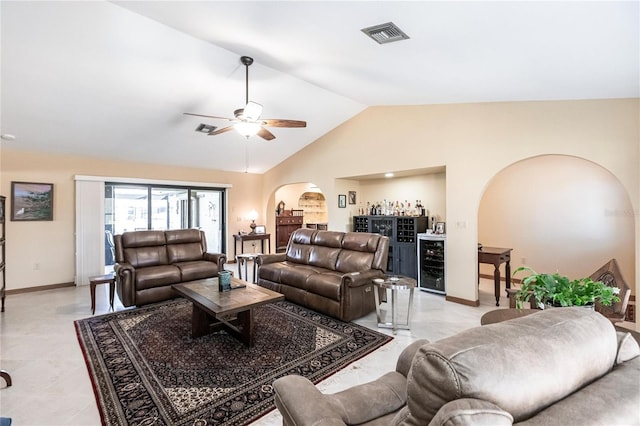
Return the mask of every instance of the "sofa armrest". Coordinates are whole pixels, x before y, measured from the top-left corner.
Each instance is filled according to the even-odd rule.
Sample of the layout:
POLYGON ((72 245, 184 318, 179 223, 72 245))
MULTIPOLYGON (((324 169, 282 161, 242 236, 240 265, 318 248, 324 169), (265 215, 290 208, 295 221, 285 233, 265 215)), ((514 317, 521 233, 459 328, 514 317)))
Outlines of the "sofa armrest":
POLYGON ((314 384, 304 377, 296 375, 290 375, 279 378, 273 382, 273 387, 275 391, 275 404, 283 417, 283 424, 300 426, 309 425, 317 426, 324 425, 346 425, 339 415, 335 406, 318 390, 314 384))
POLYGON ((119 297, 124 307, 135 305, 135 276, 136 274, 135 269, 130 263, 116 263, 114 266, 114 270, 119 297))
POLYGON ((460 426, 465 425, 508 426, 512 425, 514 420, 512 415, 491 402, 472 398, 464 398, 451 401, 442 406, 429 424, 431 426, 460 426))
POLYGON ((266 264, 280 262, 282 262, 286 260, 286 253, 278 253, 276 254, 265 254, 257 256, 256 261, 257 265, 260 266, 266 264))
POLYGON ((301 376, 294 375, 286 376, 276 380, 273 385, 276 392, 276 405, 285 419, 284 423, 298 425, 307 424, 311 425, 328 424, 360 424, 368 422, 398 410, 406 404, 406 377, 394 371, 386 374, 374 381, 355 386, 334 394, 324 395, 307 379, 301 376))
POLYGON ((227 259, 226 254, 222 253, 210 253, 206 252, 205 254, 204 252, 204 260, 206 260, 217 264, 218 266, 218 270, 220 271, 224 270, 224 264, 226 263, 227 259))
POLYGON ((370 269, 370 270, 355 272, 345 273, 342 278, 342 282, 349 287, 359 287, 365 285, 372 284, 372 280, 375 278, 380 278, 384 276, 383 272, 377 269, 370 269))

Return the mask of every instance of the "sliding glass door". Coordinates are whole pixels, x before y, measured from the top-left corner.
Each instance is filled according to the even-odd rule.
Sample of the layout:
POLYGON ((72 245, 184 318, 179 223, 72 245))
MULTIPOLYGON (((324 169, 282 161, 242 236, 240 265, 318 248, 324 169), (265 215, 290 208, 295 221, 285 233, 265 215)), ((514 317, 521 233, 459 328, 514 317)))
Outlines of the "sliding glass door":
POLYGON ((155 185, 148 185, 113 183, 105 183, 105 266, 113 265, 114 261, 113 235, 136 230, 159 230, 197 228, 205 232, 208 252, 224 252, 224 237, 223 233, 225 221, 224 212, 225 189, 215 188, 177 187, 163 187, 155 185))

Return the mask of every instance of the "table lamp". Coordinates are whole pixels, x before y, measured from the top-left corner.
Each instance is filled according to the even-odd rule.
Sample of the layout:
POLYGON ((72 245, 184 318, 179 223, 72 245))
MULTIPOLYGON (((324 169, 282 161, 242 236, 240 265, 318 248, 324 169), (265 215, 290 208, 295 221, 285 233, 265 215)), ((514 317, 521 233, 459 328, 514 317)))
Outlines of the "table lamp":
POLYGON ((250 225, 251 230, 250 234, 255 234, 255 231, 256 225, 255 221, 258 217, 258 212, 255 210, 251 210, 248 215, 248 217, 252 222, 250 225))

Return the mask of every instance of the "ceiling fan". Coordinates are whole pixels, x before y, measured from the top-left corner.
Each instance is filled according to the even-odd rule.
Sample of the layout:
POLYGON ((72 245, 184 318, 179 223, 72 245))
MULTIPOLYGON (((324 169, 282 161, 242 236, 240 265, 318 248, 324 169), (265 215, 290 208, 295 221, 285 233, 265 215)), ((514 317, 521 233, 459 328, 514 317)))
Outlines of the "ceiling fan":
POLYGON ((240 59, 246 70, 246 86, 245 107, 234 111, 234 118, 230 118, 191 113, 183 113, 189 115, 217 119, 227 120, 233 123, 228 126, 209 132, 208 135, 218 135, 235 129, 239 133, 248 138, 256 134, 266 140, 271 140, 276 138, 265 126, 272 127, 277 127, 300 128, 306 127, 306 121, 283 119, 260 119, 263 107, 260 104, 250 101, 248 93, 249 66, 253 63, 253 58, 244 55, 240 59))

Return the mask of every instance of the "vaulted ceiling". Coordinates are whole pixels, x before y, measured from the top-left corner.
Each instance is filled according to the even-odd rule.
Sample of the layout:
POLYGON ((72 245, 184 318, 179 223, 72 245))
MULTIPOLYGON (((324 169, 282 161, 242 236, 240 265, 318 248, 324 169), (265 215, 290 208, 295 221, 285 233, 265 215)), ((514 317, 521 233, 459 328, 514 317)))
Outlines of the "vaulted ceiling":
POLYGON ((235 171, 264 172, 369 106, 640 97, 640 10, 638 1, 566 2, 288 1, 183 1, 65 2, 1 1, 1 135, 15 135, 15 140, 2 140, 3 147, 235 171), (244 107, 245 71, 239 59, 243 54, 255 58, 249 74, 249 98, 264 105, 263 117, 307 120, 305 129, 272 128, 277 139, 268 142, 254 136, 247 140, 233 131, 214 137, 194 131, 200 123, 224 127, 225 121, 185 116, 184 111, 231 118, 235 109, 244 107), (394 22, 410 39, 379 45, 360 31, 364 27, 394 22))

